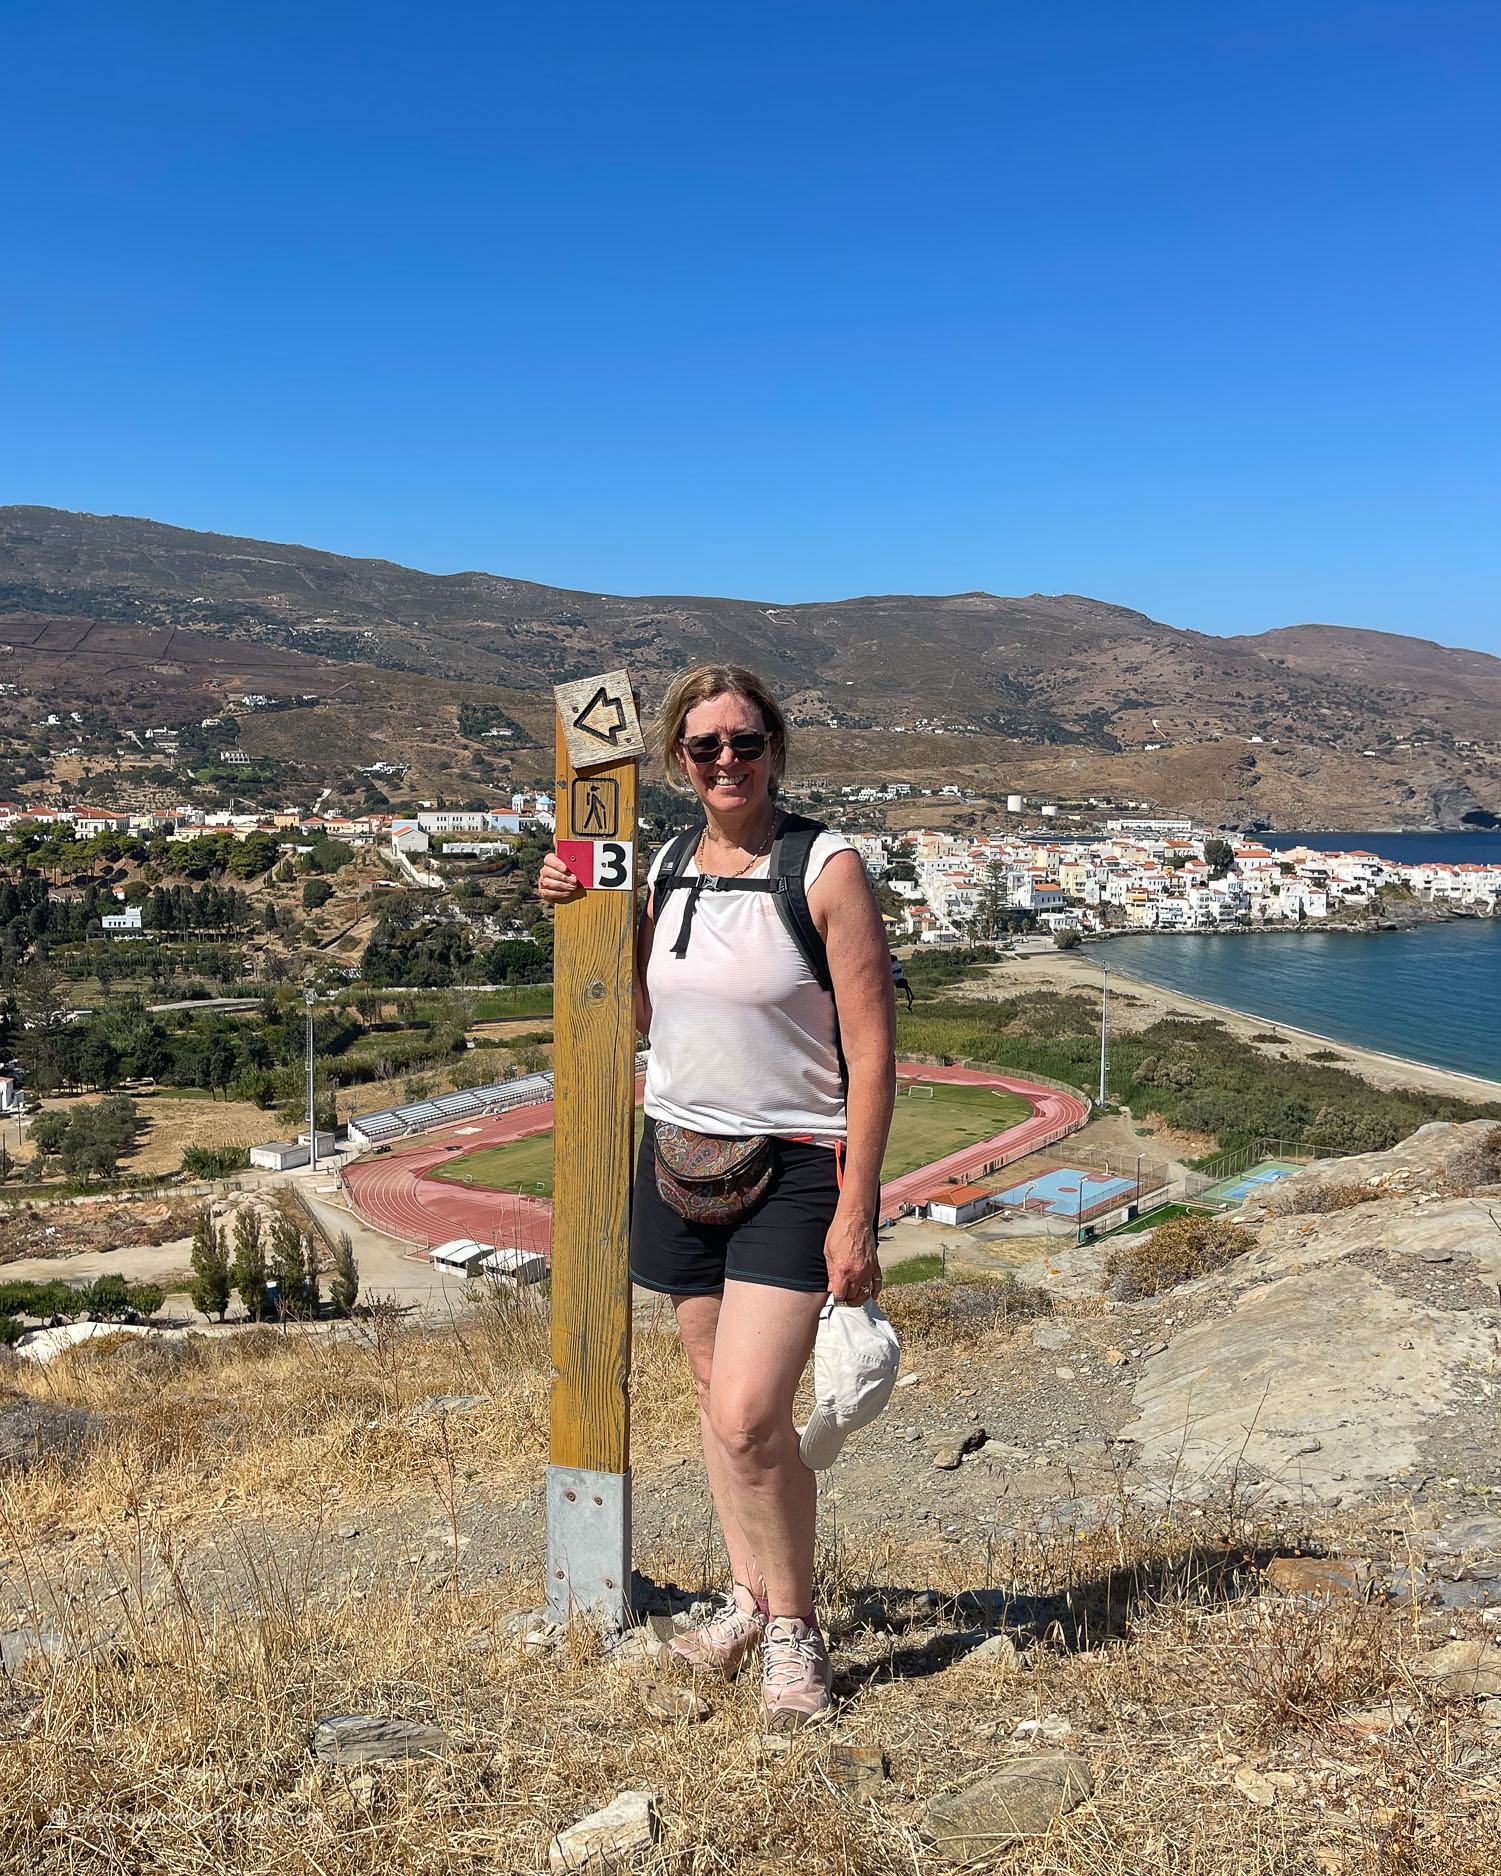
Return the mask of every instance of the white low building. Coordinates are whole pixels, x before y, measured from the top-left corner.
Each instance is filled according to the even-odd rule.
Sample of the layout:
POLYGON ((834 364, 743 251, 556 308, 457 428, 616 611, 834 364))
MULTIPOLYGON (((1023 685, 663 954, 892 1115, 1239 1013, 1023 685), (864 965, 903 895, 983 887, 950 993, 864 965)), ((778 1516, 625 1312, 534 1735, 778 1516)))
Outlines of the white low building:
MULTIPOLYGON (((250 1149, 249 1157, 251 1166, 274 1171, 284 1171, 309 1164, 309 1135, 301 1134, 295 1142, 274 1141, 250 1149)), ((336 1152, 336 1139, 333 1133, 320 1130, 317 1136, 319 1159, 332 1158, 336 1152)))
POLYGON ((430 847, 429 833, 415 821, 405 820, 392 820, 390 832, 390 845, 395 852, 408 854, 429 852, 430 847))
POLYGON ((309 1156, 307 1143, 274 1141, 249 1149, 249 1159, 252 1167, 280 1172, 308 1164, 309 1156))
POLYGON ((430 1254, 432 1264, 446 1273, 471 1278, 495 1278, 519 1284, 540 1282, 548 1273, 544 1256, 514 1247, 488 1245, 470 1237, 458 1237, 436 1247, 430 1254))
POLYGON ((435 1267, 450 1274, 469 1276, 477 1274, 486 1259, 494 1254, 495 1247, 470 1237, 457 1237, 432 1248, 430 1259, 435 1267))

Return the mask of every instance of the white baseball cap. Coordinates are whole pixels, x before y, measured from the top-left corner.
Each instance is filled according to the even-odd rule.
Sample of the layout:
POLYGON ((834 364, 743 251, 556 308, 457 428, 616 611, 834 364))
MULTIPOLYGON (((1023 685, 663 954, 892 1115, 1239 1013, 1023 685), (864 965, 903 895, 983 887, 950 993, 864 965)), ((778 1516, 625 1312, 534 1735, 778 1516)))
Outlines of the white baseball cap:
POLYGON ((850 1433, 871 1423, 887 1404, 898 1374, 900 1344, 893 1326, 872 1299, 855 1306, 836 1303, 831 1296, 821 1312, 814 1348, 815 1409, 800 1437, 800 1458, 813 1471, 831 1467, 850 1433))

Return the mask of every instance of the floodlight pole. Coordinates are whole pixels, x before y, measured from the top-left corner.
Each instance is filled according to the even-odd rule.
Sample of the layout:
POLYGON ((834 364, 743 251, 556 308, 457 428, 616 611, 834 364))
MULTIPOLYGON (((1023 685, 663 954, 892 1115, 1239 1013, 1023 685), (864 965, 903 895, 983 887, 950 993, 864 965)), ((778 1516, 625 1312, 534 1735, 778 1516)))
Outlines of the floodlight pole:
POLYGON ((1102 992, 1098 1100, 1099 1106, 1104 1106, 1107 1100, 1108 996, 1108 966, 1102 964, 1102 992))
POLYGON ((318 1151, 317 1144, 315 1089, 314 1022, 316 991, 310 984, 305 990, 305 1001, 307 1016, 306 1060, 307 1064, 307 1105, 309 1130, 310 1170, 316 1173, 318 1151))

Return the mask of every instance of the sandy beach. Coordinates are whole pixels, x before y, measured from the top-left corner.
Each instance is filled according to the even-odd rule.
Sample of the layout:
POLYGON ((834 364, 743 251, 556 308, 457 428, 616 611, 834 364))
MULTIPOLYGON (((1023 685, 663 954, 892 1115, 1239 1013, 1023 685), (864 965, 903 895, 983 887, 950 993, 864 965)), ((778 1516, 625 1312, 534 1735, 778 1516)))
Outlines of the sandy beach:
POLYGON ((1115 968, 1108 944, 1093 944, 1068 953, 1049 947, 1016 951, 991 974, 991 985, 985 990, 961 990, 959 994, 1007 994, 1030 991, 1084 992, 1099 997, 1102 964, 1110 966, 1111 1028, 1125 1032, 1141 1029, 1170 1013, 1219 1018, 1230 1032, 1246 1040, 1270 1058, 1304 1059, 1317 1050, 1334 1049, 1342 1065, 1379 1088, 1414 1088, 1479 1102, 1501 1101, 1501 1083, 1379 1052, 1330 1036, 1222 1006, 1150 983, 1115 968), (1273 1031, 1284 1040, 1272 1044, 1254 1040, 1273 1031))

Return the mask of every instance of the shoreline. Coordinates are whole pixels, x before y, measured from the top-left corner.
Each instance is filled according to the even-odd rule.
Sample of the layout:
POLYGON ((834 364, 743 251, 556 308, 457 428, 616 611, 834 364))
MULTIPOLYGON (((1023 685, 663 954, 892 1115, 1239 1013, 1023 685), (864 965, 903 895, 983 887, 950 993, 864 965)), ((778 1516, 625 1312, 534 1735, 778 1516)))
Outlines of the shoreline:
MULTIPOLYGON (((1282 1053, 1272 1045, 1253 1042, 1253 1036, 1273 1029, 1290 1044, 1286 1054, 1304 1060, 1315 1050, 1332 1049, 1340 1055, 1339 1065, 1381 1089, 1415 1088, 1477 1103, 1501 1102, 1501 1082, 1382 1051, 1256 1013, 1156 984, 1110 964, 1112 983, 1130 987, 1127 993, 1137 1001, 1118 1012, 1112 999, 1112 1026, 1132 1030, 1145 1027, 1174 1010, 1212 1016, 1273 1061, 1282 1053)), ((1078 952, 1013 953, 988 981, 991 995, 1022 987, 1017 980, 1024 972, 1031 980, 1027 988, 1099 993, 1098 962, 1078 952)))
POLYGON ((1487 924, 1501 919, 1501 913, 1484 913, 1449 907, 1426 909, 1428 902, 1420 902, 1425 908, 1423 916, 1402 920, 1389 918, 1357 924, 1346 920, 1287 921, 1274 924, 1232 924, 1187 928, 1113 928, 1088 934, 1082 942, 1091 945, 1144 936, 1185 940, 1202 939, 1341 935, 1357 937, 1413 931, 1431 926, 1468 923, 1487 924))

